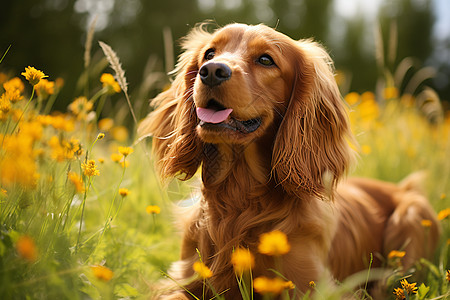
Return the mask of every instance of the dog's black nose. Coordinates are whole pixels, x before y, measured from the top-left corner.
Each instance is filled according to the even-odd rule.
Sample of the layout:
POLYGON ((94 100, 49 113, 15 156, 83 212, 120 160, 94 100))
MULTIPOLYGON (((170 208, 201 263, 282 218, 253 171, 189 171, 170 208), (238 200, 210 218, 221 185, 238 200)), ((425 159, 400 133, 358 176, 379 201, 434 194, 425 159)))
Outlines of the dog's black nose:
POLYGON ((230 79, 232 72, 230 68, 226 64, 222 63, 212 62, 207 62, 200 68, 199 73, 201 79, 203 83, 211 87, 217 86, 226 80, 230 79))

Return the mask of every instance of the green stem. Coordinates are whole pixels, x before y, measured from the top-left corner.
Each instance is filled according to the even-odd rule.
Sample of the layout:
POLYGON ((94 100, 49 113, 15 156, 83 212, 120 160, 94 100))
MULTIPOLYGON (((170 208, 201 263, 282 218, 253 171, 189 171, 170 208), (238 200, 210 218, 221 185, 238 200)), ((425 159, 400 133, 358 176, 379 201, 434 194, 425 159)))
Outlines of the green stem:
POLYGON ((81 213, 79 230, 78 234, 76 247, 75 249, 75 253, 77 253, 79 248, 79 242, 80 242, 82 226, 84 214, 85 205, 87 196, 87 192, 91 183, 91 179, 89 176, 89 180, 87 186, 87 187, 85 190, 83 199, 82 204, 81 213))

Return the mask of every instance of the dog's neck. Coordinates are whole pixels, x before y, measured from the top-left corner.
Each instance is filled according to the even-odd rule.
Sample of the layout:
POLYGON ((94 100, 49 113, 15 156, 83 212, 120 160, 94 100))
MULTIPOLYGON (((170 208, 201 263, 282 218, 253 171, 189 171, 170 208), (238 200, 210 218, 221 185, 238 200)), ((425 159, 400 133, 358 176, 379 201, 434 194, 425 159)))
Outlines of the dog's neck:
POLYGON ((253 143, 248 145, 212 144, 207 144, 204 149, 204 158, 202 168, 203 192, 211 195, 205 199, 214 199, 221 208, 227 211, 233 209, 242 211, 250 206, 255 205, 263 200, 264 196, 271 192, 275 189, 275 184, 272 183, 270 172, 271 158, 270 149, 266 149, 257 143, 253 143))

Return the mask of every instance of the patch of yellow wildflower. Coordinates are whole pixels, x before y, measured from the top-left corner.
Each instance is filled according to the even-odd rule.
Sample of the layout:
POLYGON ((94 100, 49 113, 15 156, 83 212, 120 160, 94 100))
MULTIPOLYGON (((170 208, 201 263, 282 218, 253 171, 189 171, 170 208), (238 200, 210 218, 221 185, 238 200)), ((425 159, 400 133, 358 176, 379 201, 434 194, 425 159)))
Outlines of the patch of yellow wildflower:
POLYGON ((239 248, 237 248, 232 254, 231 258, 231 262, 235 271, 237 274, 241 274, 244 272, 249 271, 253 268, 255 264, 255 260, 253 255, 250 251, 249 249, 239 248))
POLYGON ((75 188, 78 193, 83 193, 85 190, 82 178, 81 176, 73 172, 69 172, 68 175, 68 177, 69 181, 73 184, 75 188))
POLYGON ((134 152, 133 148, 129 147, 123 147, 122 146, 118 147, 118 149, 119 153, 123 155, 125 157, 126 157, 132 153, 134 152))
POLYGON ((24 235, 20 237, 19 238, 15 244, 16 249, 19 256, 26 260, 30 262, 34 262, 37 260, 38 256, 37 248, 34 241, 30 236, 24 235))
POLYGON ((202 262, 198 261, 193 264, 193 268, 194 270, 198 275, 200 277, 203 279, 206 279, 212 277, 213 275, 212 271, 202 262))
POLYGON ((13 78, 5 82, 3 85, 5 92, 4 94, 6 99, 13 103, 13 104, 23 99, 22 92, 23 94, 24 89, 24 85, 20 78, 16 77, 13 78))
POLYGON ((95 265, 90 267, 94 276, 98 279, 104 281, 109 281, 113 278, 114 274, 113 271, 106 267, 101 265, 95 265))
POLYGON ((38 70, 33 67, 28 66, 28 67, 25 68, 25 72, 21 73, 21 75, 23 75, 30 84, 34 86, 38 84, 41 79, 48 77, 42 71, 38 70))
POLYGON ((445 208, 447 209, 441 210, 438 214, 438 216, 437 216, 439 220, 443 220, 449 217, 450 215, 450 208, 445 208))
POLYGON ((406 252, 405 251, 401 251, 393 250, 388 254, 388 258, 390 259, 393 258, 403 258, 405 256, 406 252))
POLYGON ((0 159, 0 181, 6 186, 11 186, 16 183, 26 188, 35 188, 39 177, 38 171, 38 167, 35 160, 36 154, 33 148, 34 148, 35 140, 33 136, 28 135, 27 131, 23 132, 19 130, 19 133, 12 135, 0 136, 0 139, 4 141, 0 150, 3 154, 0 159))
POLYGON ((100 78, 100 80, 103 84, 103 88, 106 88, 110 94, 117 93, 118 93, 122 90, 112 74, 107 73, 103 73, 100 78))
POLYGON ((73 102, 69 104, 68 108, 71 113, 78 119, 76 120, 86 120, 87 117, 92 110, 93 109, 93 105, 92 101, 89 101, 86 97, 82 96, 77 98, 73 101, 73 102))
POLYGON ((119 194, 123 197, 124 197, 128 196, 130 192, 129 191, 127 188, 120 188, 119 190, 119 194))
POLYGON ((38 96, 38 97, 46 99, 49 95, 53 95, 55 92, 55 82, 51 81, 49 81, 46 79, 41 79, 38 84, 35 85, 35 89, 38 96))
POLYGON ((295 285, 291 281, 287 281, 283 280, 282 279, 277 277, 272 279, 273 278, 269 278, 262 276, 263 277, 258 277, 254 279, 253 284, 254 290, 258 293, 264 295, 268 294, 273 295, 277 295, 281 294, 284 290, 289 289, 294 289, 295 285))
POLYGON ((409 283, 406 279, 402 279, 404 280, 401 280, 401 284, 402 288, 395 288, 393 293, 396 297, 396 299, 406 299, 406 295, 410 296, 417 293, 418 288, 416 287, 417 283, 409 283))
POLYGON ((285 234, 278 230, 276 230, 271 232, 262 234, 260 237, 260 242, 258 246, 258 251, 263 254, 274 256, 278 256, 286 254, 290 251, 290 245, 285 234))
POLYGON ((146 212, 149 214, 160 214, 161 210, 159 206, 155 205, 150 205, 146 207, 146 212))
POLYGON ((421 219, 421 225, 425 228, 430 228, 432 225, 432 221, 427 219, 423 219, 422 221, 421 219))
POLYGON ((89 160, 85 163, 82 163, 82 168, 85 175, 89 177, 95 176, 99 176, 100 174, 99 170, 97 170, 95 162, 95 160, 89 160))

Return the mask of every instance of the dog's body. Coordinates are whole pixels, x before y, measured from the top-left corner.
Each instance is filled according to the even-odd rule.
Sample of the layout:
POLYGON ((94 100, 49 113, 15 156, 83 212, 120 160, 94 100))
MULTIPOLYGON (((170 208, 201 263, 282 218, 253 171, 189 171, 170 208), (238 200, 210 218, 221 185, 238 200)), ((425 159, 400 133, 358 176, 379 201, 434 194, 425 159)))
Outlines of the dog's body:
MULTIPOLYGON (((174 264, 172 276, 181 283, 195 274, 192 265, 198 260, 198 249, 204 262, 214 274, 209 281, 218 293, 225 291, 225 299, 240 299, 240 293, 230 259, 232 251, 238 247, 248 248, 256 256, 253 277, 261 276, 274 277, 274 273, 268 269, 275 268, 273 258, 257 253, 259 235, 278 229, 287 235, 292 250, 282 257, 282 274, 302 292, 308 290, 310 281, 317 280, 329 271, 339 280, 368 267, 371 253, 384 257, 392 250, 406 250, 405 268, 421 257, 431 254, 438 238, 439 230, 434 213, 425 197, 420 192, 420 177, 416 174, 398 185, 366 179, 352 179, 338 183, 352 160, 352 151, 349 144, 353 139, 348 123, 345 108, 333 77, 331 59, 320 46, 310 41, 295 41, 263 25, 253 26, 233 24, 210 34, 200 28, 194 29, 184 42, 184 51, 177 68, 177 76, 170 89, 160 94, 154 102, 158 107, 140 126, 141 135, 152 133, 154 152, 159 160, 159 171, 165 178, 183 174, 185 179, 190 178, 202 166, 203 198, 191 211, 188 219, 183 226, 184 234, 180 261, 174 264), (420 224, 423 219, 432 220, 428 236, 420 224)), ((203 282, 199 280, 188 284, 185 288, 196 295, 202 295, 203 282)), ((190 296, 180 290, 167 298, 185 299, 190 296)), ((373 266, 381 266, 381 261, 376 257, 373 266)))

